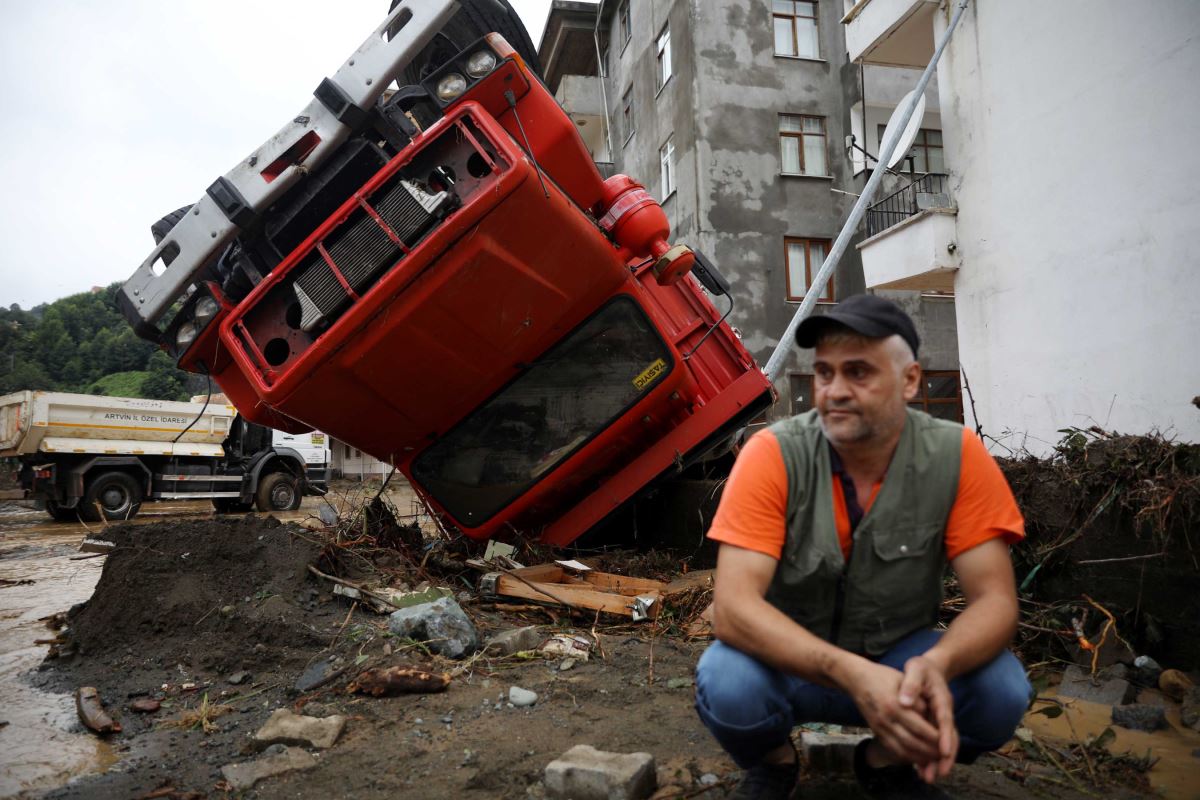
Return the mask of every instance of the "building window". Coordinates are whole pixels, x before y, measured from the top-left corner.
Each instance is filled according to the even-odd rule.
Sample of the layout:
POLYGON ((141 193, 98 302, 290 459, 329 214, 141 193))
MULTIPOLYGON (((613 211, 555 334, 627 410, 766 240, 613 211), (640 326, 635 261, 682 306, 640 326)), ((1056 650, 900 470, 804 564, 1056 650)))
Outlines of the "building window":
POLYGON ((776 55, 815 59, 820 58, 818 31, 817 2, 794 2, 790 0, 773 0, 773 23, 776 55))
POLYGON ((625 92, 622 97, 622 131, 626 142, 633 134, 635 129, 634 120, 634 110, 632 94, 632 84, 625 92))
POLYGON ((629 0, 623 0, 618 8, 619 32, 620 40, 622 49, 630 42, 631 36, 630 4, 629 0))
POLYGON ((790 403, 790 414, 795 415, 809 411, 815 407, 815 390, 814 375, 805 373, 793 373, 789 375, 790 403))
POLYGON ((675 179, 674 156, 675 149, 672 134, 660 149, 660 168, 661 172, 662 200, 665 201, 676 189, 675 179))
POLYGON ((351 458, 351 447, 347 444, 344 445, 345 454, 345 458, 347 459, 351 458))
POLYGON ((782 173, 793 175, 828 176, 825 124, 825 117, 785 114, 780 114, 780 133, 779 131, 781 153, 782 173))
MULTIPOLYGON (((785 254, 787 285, 787 300, 792 301, 801 301, 822 265, 829 250, 830 242, 826 239, 797 238, 787 237, 785 241, 785 254)), ((834 302, 835 298, 832 277, 818 302, 834 302)))
MULTIPOLYGON (((911 157, 913 161, 913 171, 919 173, 945 173, 943 150, 942 131, 935 129, 929 129, 921 128, 918 133, 906 157, 911 157)), ((878 129, 879 142, 881 147, 886 126, 880 125, 878 129)))
POLYGON ((937 418, 963 423, 963 412, 959 371, 924 371, 918 394, 909 404, 913 408, 924 411, 937 418))
POLYGON ((664 26, 656 41, 657 58, 656 73, 656 90, 660 90, 665 85, 672 75, 670 33, 669 24, 664 26))

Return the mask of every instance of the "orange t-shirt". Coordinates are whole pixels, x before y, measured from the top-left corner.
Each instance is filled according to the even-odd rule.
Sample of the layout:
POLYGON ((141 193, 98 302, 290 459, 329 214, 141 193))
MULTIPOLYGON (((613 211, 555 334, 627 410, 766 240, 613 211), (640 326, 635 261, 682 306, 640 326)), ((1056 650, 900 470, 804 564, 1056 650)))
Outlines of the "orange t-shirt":
MULTIPOLYGON (((787 476, 780 445, 772 432, 763 430, 753 436, 742 449, 730 474, 708 536, 717 541, 763 553, 777 559, 781 556, 786 534, 787 476)), ((945 542, 947 559, 951 560, 974 547, 1000 535, 1009 545, 1024 538, 1023 518, 1003 474, 979 438, 964 428, 958 491, 946 525, 945 542)), ((843 553, 848 560, 852 542, 851 525, 841 481, 834 475, 832 498, 835 522, 843 553)), ((881 488, 881 481, 874 484, 870 496, 860 503, 865 515, 881 488)))

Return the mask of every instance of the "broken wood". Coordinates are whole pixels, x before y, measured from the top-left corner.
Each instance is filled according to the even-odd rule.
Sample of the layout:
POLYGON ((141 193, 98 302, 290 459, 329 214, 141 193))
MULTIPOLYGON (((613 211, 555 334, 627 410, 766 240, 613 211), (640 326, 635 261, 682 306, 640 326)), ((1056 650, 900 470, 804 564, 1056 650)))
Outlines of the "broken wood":
POLYGON ((399 667, 370 668, 358 675, 347 687, 347 692, 368 694, 374 697, 416 693, 435 693, 445 691, 450 681, 450 676, 446 673, 431 673, 427 671, 399 667))
POLYGON ((657 618, 666 584, 662 582, 594 571, 577 574, 554 563, 485 575, 481 580, 481 591, 486 596, 512 598, 545 602, 548 598, 570 608, 585 609, 630 617, 636 620, 657 618))
POLYGON ((104 709, 98 691, 95 687, 80 687, 76 690, 75 697, 78 716, 85 727, 101 735, 121 731, 121 726, 111 718, 104 709))

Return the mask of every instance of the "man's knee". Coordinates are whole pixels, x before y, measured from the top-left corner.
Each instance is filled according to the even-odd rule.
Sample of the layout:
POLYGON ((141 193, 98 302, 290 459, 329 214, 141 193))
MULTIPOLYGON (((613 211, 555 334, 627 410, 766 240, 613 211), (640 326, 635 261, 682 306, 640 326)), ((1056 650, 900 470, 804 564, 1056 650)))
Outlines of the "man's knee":
POLYGON ((1033 691, 1020 662, 1012 653, 1006 651, 970 677, 968 695, 962 704, 964 713, 957 722, 959 730, 985 749, 993 749, 1001 746, 1010 739, 1029 706, 1033 691))
POLYGON ((776 675, 769 667, 741 652, 718 641, 709 646, 700 659, 696 671, 696 699, 697 709, 706 722, 728 727, 743 728, 754 727, 763 723, 786 708, 786 702, 776 686, 776 675))

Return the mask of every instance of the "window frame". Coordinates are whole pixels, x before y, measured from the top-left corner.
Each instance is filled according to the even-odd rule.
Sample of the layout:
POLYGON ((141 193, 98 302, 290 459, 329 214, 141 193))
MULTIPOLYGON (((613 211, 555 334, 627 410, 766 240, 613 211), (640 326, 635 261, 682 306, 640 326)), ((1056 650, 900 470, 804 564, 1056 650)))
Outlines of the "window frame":
MULTIPOLYGON (((934 132, 944 137, 943 130, 936 128, 926 128, 922 127, 918 131, 917 135, 908 151, 904 156, 905 159, 915 155, 916 151, 921 150, 921 156, 924 160, 925 167, 929 167, 930 163, 929 158, 930 150, 937 150, 942 151, 942 159, 943 165, 942 170, 937 172, 927 169, 923 171, 916 168, 916 162, 914 158, 913 173, 922 175, 935 174, 946 174, 945 167, 944 138, 941 144, 929 144, 928 139, 928 134, 934 132)), ((883 139, 886 126, 881 124, 878 128, 878 146, 882 146, 883 139)))
POLYGON ((964 411, 962 401, 962 384, 961 375, 958 370, 922 370, 919 394, 907 403, 909 407, 929 413, 931 406, 954 406, 957 412, 957 416, 953 421, 964 423, 964 411), (953 378, 956 391, 954 398, 945 397, 931 398, 928 393, 928 380, 932 378, 953 378))
POLYGON ((636 129, 635 110, 633 102, 633 85, 632 82, 622 95, 622 113, 623 139, 623 144, 627 144, 632 137, 636 129))
POLYGON ((780 161, 780 174, 784 176, 800 177, 830 178, 830 164, 828 144, 829 139, 825 116, 810 114, 780 113, 779 118, 778 130, 780 161), (805 163, 805 136, 821 138, 825 172, 819 173, 807 171, 805 163), (791 172, 785 171, 783 151, 784 140, 791 138, 797 139, 800 172, 791 172), (804 119, 814 119, 820 122, 821 134, 803 132, 804 119), (785 118, 794 118, 800 121, 800 131, 783 131, 783 122, 785 118))
POLYGON ((801 372, 788 372, 788 406, 790 415, 794 416, 801 413, 805 413, 810 410, 816 408, 815 395, 815 376, 813 373, 801 372), (798 410, 796 406, 796 399, 795 382, 798 380, 802 381, 808 379, 808 390, 810 398, 809 407, 798 410))
POLYGON ((677 189, 675 162, 674 157, 675 151, 673 131, 659 149, 660 169, 660 179, 662 183, 662 197, 660 202, 665 202, 677 189))
POLYGON ((818 61, 823 60, 822 56, 820 23, 819 0, 802 0, 806 2, 811 2, 813 7, 813 16, 809 17, 798 12, 794 3, 792 13, 787 13, 776 11, 772 2, 772 34, 774 55, 778 57, 818 61), (799 42, 797 22, 800 19, 811 20, 816 33, 816 53, 812 55, 801 55, 799 51, 799 42), (776 49, 777 41, 775 34, 775 22, 779 19, 790 20, 792 48, 792 53, 781 53, 776 49))
POLYGON ((671 44, 670 25, 668 20, 663 26, 655 40, 656 54, 656 67, 655 71, 656 83, 656 95, 666 86, 673 76, 673 70, 671 44))
MULTIPOLYGON (((827 257, 832 243, 828 238, 804 236, 784 236, 784 264, 786 301, 791 302, 802 302, 804 294, 812 284, 814 275, 820 268, 820 263, 814 268, 812 264, 811 245, 816 244, 823 246, 827 257), (805 257, 805 283, 804 290, 798 294, 794 294, 791 280, 792 272, 790 261, 790 245, 803 244, 805 257)), ((825 292, 816 302, 823 304, 836 303, 836 293, 832 278, 827 284, 825 292)))
POLYGON ((623 53, 625 48, 631 40, 632 36, 631 14, 630 7, 631 5, 630 0, 623 0, 617 9, 618 27, 618 35, 621 41, 620 52, 623 53))

